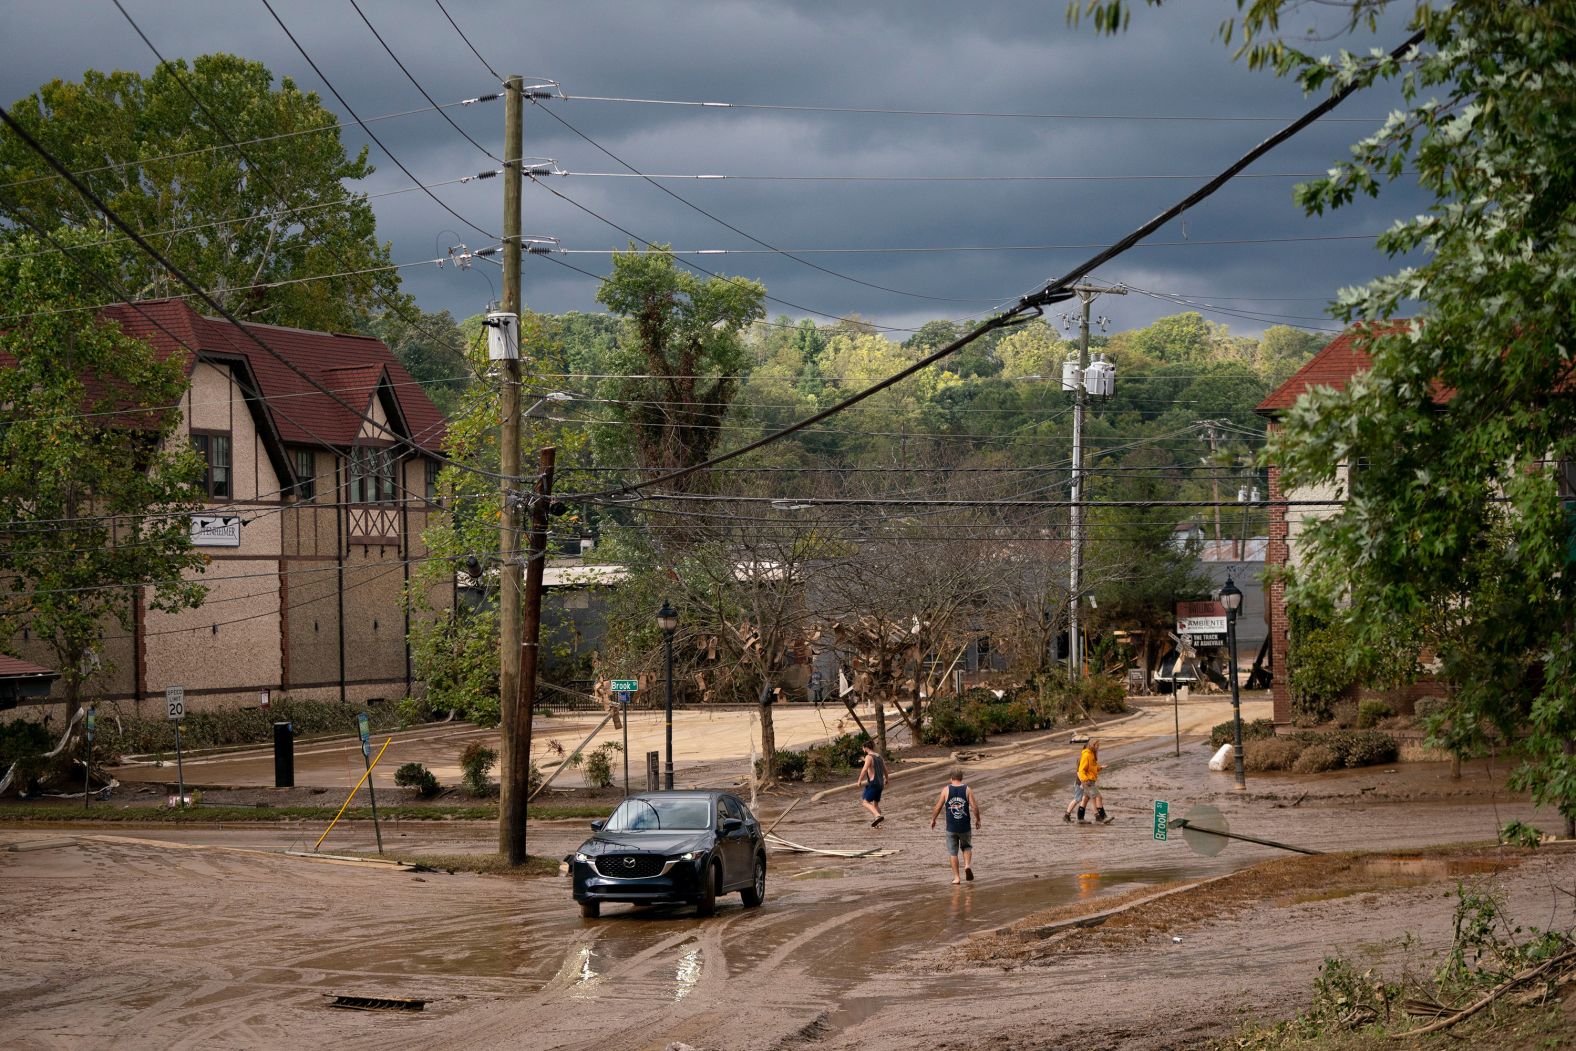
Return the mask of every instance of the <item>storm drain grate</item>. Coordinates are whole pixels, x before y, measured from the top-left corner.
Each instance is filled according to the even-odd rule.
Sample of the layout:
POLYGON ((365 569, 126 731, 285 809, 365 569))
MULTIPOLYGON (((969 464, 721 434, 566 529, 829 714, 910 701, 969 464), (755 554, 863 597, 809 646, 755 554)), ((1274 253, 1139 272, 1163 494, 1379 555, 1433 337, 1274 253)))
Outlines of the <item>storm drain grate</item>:
POLYGON ((361 1010, 377 1010, 419 1012, 423 1010, 427 1001, 418 999, 408 998, 338 995, 330 1000, 328 1007, 361 1010))

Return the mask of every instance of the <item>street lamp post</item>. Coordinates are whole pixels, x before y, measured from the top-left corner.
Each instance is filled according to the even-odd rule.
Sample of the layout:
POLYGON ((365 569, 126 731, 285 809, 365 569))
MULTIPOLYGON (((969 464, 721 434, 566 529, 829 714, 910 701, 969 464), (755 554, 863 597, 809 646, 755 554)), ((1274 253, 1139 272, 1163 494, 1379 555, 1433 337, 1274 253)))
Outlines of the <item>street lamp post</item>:
POLYGON ((1236 790, 1245 790, 1245 770, 1244 766, 1237 651, 1235 624, 1242 600, 1242 593, 1228 573, 1228 577, 1219 594, 1219 600, 1226 611, 1228 655, 1228 676, 1230 683, 1234 717, 1234 763, 1236 790))
POLYGON ((665 597, 662 607, 657 613, 657 623, 664 635, 666 682, 666 702, 664 787, 668 790, 674 789, 673 742, 673 663, 672 646, 674 633, 678 624, 678 613, 665 597))

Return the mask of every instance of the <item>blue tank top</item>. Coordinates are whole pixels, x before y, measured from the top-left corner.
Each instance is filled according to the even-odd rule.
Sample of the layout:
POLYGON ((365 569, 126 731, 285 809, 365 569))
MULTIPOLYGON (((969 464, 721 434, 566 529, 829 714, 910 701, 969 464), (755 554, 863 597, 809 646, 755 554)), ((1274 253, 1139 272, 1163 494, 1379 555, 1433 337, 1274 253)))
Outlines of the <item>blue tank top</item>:
POLYGON ((870 781, 876 788, 880 788, 884 787, 885 777, 885 766, 883 758, 877 754, 873 754, 872 773, 870 781))
POLYGON ((950 833, 960 834, 970 832, 970 810, 968 798, 968 789, 966 785, 950 785, 946 786, 948 794, 945 805, 946 819, 946 830, 950 833))

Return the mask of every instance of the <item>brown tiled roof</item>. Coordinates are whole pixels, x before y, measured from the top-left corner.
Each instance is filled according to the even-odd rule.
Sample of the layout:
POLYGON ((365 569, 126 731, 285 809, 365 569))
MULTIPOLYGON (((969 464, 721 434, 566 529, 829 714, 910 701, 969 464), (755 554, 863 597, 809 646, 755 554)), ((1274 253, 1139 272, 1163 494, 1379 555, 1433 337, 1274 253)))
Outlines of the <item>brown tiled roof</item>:
POLYGON ((1275 415, 1291 407, 1300 395, 1313 387, 1329 387, 1340 391, 1352 377, 1371 368, 1372 360, 1363 347, 1374 335, 1397 330, 1410 322, 1397 320, 1382 326, 1359 325, 1348 328, 1323 348, 1257 406, 1256 412, 1265 415, 1275 415))
POLYGON ((225 320, 200 316, 183 300, 171 299, 108 307, 102 313, 118 321, 126 332, 148 340, 161 355, 178 352, 182 342, 207 354, 245 358, 255 376, 277 432, 285 443, 351 445, 364 424, 358 413, 368 412, 377 388, 384 384, 409 428, 411 440, 435 452, 445 433, 442 415, 385 344, 371 337, 325 333, 278 326, 246 323, 244 327, 275 352, 356 410, 348 409, 320 391, 225 320))
POLYGON ((56 676, 57 672, 11 657, 0 655, 0 678, 7 678, 41 676, 56 676))

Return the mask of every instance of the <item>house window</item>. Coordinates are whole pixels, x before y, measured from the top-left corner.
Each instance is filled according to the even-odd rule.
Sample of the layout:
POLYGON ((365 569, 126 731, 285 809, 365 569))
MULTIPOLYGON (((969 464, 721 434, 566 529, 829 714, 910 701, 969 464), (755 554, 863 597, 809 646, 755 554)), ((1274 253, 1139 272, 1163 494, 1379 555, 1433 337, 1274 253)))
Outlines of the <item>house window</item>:
POLYGON ((315 457, 312 450, 304 449, 296 449, 294 456, 294 465, 297 478, 295 491, 297 498, 302 501, 312 501, 315 497, 315 457))
POLYGON ((192 434, 190 438, 194 448, 203 456, 205 463, 204 485, 210 499, 227 499, 232 497, 231 474, 231 439, 229 435, 219 434, 192 434))
POLYGON ((425 499, 427 503, 436 505, 438 501, 438 478, 440 470, 440 464, 432 459, 425 462, 425 499))
POLYGON ((350 503, 393 503, 395 498, 394 459, 391 449, 368 446, 357 446, 352 449, 350 467, 350 503))

